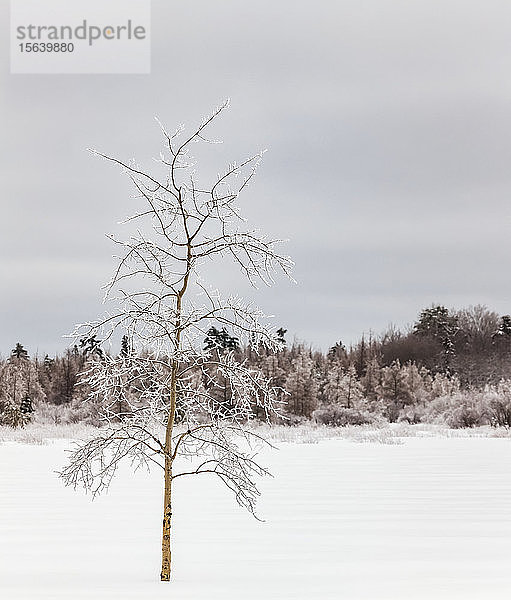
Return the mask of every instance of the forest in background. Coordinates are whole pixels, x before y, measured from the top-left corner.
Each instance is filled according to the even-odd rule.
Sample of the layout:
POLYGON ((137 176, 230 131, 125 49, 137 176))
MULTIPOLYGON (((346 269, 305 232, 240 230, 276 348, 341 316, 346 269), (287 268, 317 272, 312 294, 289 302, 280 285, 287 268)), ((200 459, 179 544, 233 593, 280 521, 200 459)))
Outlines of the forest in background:
MULTIPOLYGON (((276 334, 282 343, 282 350, 276 353, 243 345, 224 328, 211 327, 204 341, 204 350, 221 355, 231 354, 233 358, 260 372, 281 389, 281 423, 293 425, 309 419, 321 424, 337 426, 399 421, 444 423, 452 427, 471 427, 480 425, 511 426, 511 316, 498 314, 482 305, 452 311, 440 304, 421 310, 415 323, 404 331, 392 327, 382 334, 363 336, 356 344, 346 347, 340 340, 326 352, 314 350, 303 342, 287 342, 285 328, 277 329, 276 334)), ((0 360, 0 424, 18 427, 32 421, 58 423, 84 422, 101 426, 99 400, 88 400, 89 390, 80 381, 80 373, 86 371, 91 362, 106 359, 100 341, 94 338, 82 340, 59 356, 31 357, 21 343, 17 343, 10 356, 0 360)), ((104 399, 113 418, 121 420, 129 417, 127 407, 140 391, 152 383, 134 374, 132 380, 119 387, 116 397, 104 399)), ((232 394, 229 382, 219 369, 208 381, 196 381, 195 385, 202 386, 228 409, 232 394)), ((118 352, 128 362, 133 353, 128 336, 124 336, 118 352)), ((254 404, 254 419, 265 419, 254 404)))

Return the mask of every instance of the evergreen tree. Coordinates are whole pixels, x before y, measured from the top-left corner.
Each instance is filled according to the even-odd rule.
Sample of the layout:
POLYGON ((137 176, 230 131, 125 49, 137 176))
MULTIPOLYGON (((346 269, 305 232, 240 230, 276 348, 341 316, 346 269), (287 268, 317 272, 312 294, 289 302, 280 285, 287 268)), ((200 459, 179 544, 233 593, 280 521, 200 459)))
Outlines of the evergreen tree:
POLYGON ((414 326, 414 333, 419 336, 431 338, 440 344, 442 348, 442 362, 439 366, 440 369, 448 373, 450 372, 453 359, 455 355, 455 349, 454 340, 459 328, 458 318, 450 313, 446 307, 439 305, 434 305, 431 307, 423 310, 414 326))
POLYGON ((511 316, 509 315, 502 315, 501 320, 497 331, 497 335, 502 336, 506 336, 511 337, 511 316))
POLYGON ((22 399, 19 410, 20 415, 19 420, 19 424, 22 426, 26 425, 31 419, 33 411, 34 411, 30 397, 27 395, 22 399))
POLYGON ((126 334, 122 336, 121 345, 120 356, 126 358, 130 357, 133 351, 129 338, 126 334))
POLYGON ((225 327, 220 330, 213 326, 207 332, 204 342, 205 344, 205 349, 211 351, 215 350, 222 354, 226 351, 234 351, 239 350, 239 342, 238 338, 229 335, 225 327))
POLYGON ((95 355, 102 359, 103 355, 103 351, 101 347, 101 341, 97 339, 97 335, 91 335, 93 336, 81 338, 79 343, 82 350, 83 356, 86 357, 89 355, 95 355))
POLYGON ((287 329, 285 329, 281 327, 276 331, 277 335, 277 339, 283 346, 286 344, 285 335, 287 333, 287 329))
POLYGON ((23 426, 29 419, 33 400, 40 401, 44 399, 45 395, 40 383, 36 366, 29 359, 28 353, 19 342, 12 352, 10 358, 0 368, 0 424, 5 424, 14 427, 23 426))
POLYGON ((328 360, 335 360, 343 362, 347 361, 347 353, 346 348, 342 342, 343 341, 339 341, 333 346, 329 349, 328 354, 328 360))
POLYGON ((218 362, 218 366, 210 370, 203 380, 204 389, 219 402, 227 414, 232 408, 232 399, 233 391, 230 379, 225 374, 220 364, 226 355, 239 351, 239 339, 230 335, 224 327, 220 330, 213 326, 207 332, 204 342, 204 348, 218 362))
POLYGON ((500 354, 506 357, 511 350, 511 315, 504 315, 500 317, 500 321, 496 330, 492 336, 492 340, 500 354))
POLYGON ((23 346, 22 344, 18 342, 15 347, 11 352, 11 358, 16 358, 22 360, 28 360, 29 356, 27 351, 23 346))

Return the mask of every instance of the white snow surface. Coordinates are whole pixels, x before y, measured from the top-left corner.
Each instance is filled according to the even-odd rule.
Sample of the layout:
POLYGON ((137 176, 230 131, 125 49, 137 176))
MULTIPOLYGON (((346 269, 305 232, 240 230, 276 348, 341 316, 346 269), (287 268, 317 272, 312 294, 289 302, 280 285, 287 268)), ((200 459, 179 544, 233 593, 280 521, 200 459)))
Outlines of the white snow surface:
POLYGON ((63 465, 69 441, 53 441, 45 445, 27 445, 9 442, 0 445, 0 596, 3 600, 26 599, 148 599, 196 600, 289 599, 498 599, 511 597, 511 439, 428 437, 405 438, 402 444, 359 443, 344 439, 323 440, 316 444, 280 443, 278 451, 264 451, 263 462, 271 468, 275 478, 262 480, 259 510, 265 522, 260 524, 236 505, 231 493, 208 475, 175 481, 173 556, 174 577, 170 584, 159 582, 160 540, 162 490, 161 473, 121 471, 108 494, 91 501, 90 497, 63 486, 54 472, 63 465))

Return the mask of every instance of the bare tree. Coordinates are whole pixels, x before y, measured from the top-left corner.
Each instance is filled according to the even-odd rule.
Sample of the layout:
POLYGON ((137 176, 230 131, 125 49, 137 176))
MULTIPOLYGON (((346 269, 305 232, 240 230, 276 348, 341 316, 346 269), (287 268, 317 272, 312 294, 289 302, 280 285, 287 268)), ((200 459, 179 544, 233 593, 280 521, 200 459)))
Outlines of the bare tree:
POLYGON ((172 485, 176 479, 189 475, 210 474, 219 478, 233 491, 238 502, 253 514, 258 493, 254 477, 268 473, 255 459, 254 453, 262 439, 248 427, 255 410, 269 419, 278 409, 279 390, 259 372, 236 359, 234 352, 216 352, 202 349, 204 336, 214 323, 224 326, 256 350, 263 346, 274 352, 282 345, 260 310, 236 296, 224 297, 200 278, 201 268, 207 261, 231 258, 254 286, 258 281, 270 285, 277 270, 289 275, 293 262, 275 250, 279 242, 246 228, 236 203, 240 194, 251 182, 263 153, 229 165, 209 186, 198 181, 190 151, 198 143, 211 143, 207 131, 228 105, 225 101, 189 135, 181 127, 171 134, 159 123, 165 140, 159 159, 161 173, 155 175, 141 169, 138 165, 95 153, 121 167, 130 178, 144 207, 124 222, 135 227, 126 241, 110 236, 122 251, 114 274, 106 289, 105 299, 111 300, 116 308, 96 321, 77 326, 73 335, 78 339, 101 339, 103 344, 126 334, 130 350, 113 357, 106 351, 91 361, 83 379, 91 389, 90 400, 102 405, 106 425, 95 438, 81 444, 72 454, 61 475, 67 485, 81 485, 97 494, 108 486, 121 460, 127 458, 137 465, 158 465, 164 472, 164 494, 161 581, 169 581, 171 572, 172 485), (230 389, 228 405, 211 388, 219 372, 228 383, 230 389), (178 471, 179 457, 196 461, 178 471))

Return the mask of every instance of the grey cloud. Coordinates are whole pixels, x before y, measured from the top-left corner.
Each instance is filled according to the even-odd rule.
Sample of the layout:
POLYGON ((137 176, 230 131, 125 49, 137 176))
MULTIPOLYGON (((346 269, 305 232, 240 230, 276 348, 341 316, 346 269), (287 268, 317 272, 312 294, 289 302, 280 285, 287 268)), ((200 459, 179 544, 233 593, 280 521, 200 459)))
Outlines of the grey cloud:
MULTIPOLYGON (((509 233, 511 181, 508 167, 511 156, 510 3, 443 0, 343 2, 199 0, 189 4, 154 0, 153 5, 153 68, 151 76, 10 76, 7 55, 0 57, 2 94, 0 99, 2 212, 0 223, 0 350, 6 353, 19 338, 30 348, 51 351, 64 347, 61 337, 75 322, 94 316, 100 310, 98 289, 108 276, 114 249, 104 237, 133 207, 128 183, 117 170, 86 153, 89 145, 125 158, 135 157, 147 166, 159 151, 160 138, 152 116, 157 115, 171 127, 180 122, 194 122, 225 96, 232 97, 232 108, 217 130, 227 143, 203 157, 219 161, 205 170, 213 174, 224 161, 267 146, 269 150, 257 180, 246 196, 245 211, 250 220, 273 234, 291 239, 288 250, 296 259, 298 284, 254 291, 241 282, 236 270, 214 269, 207 276, 254 298, 294 334, 324 348, 339 338, 349 341, 371 328, 377 332, 393 320, 402 326, 433 300, 457 306, 484 302, 502 313, 510 311, 511 284, 505 276, 511 244, 509 233)), ((7 39, 7 3, 0 6, 0 29, 7 39)))

